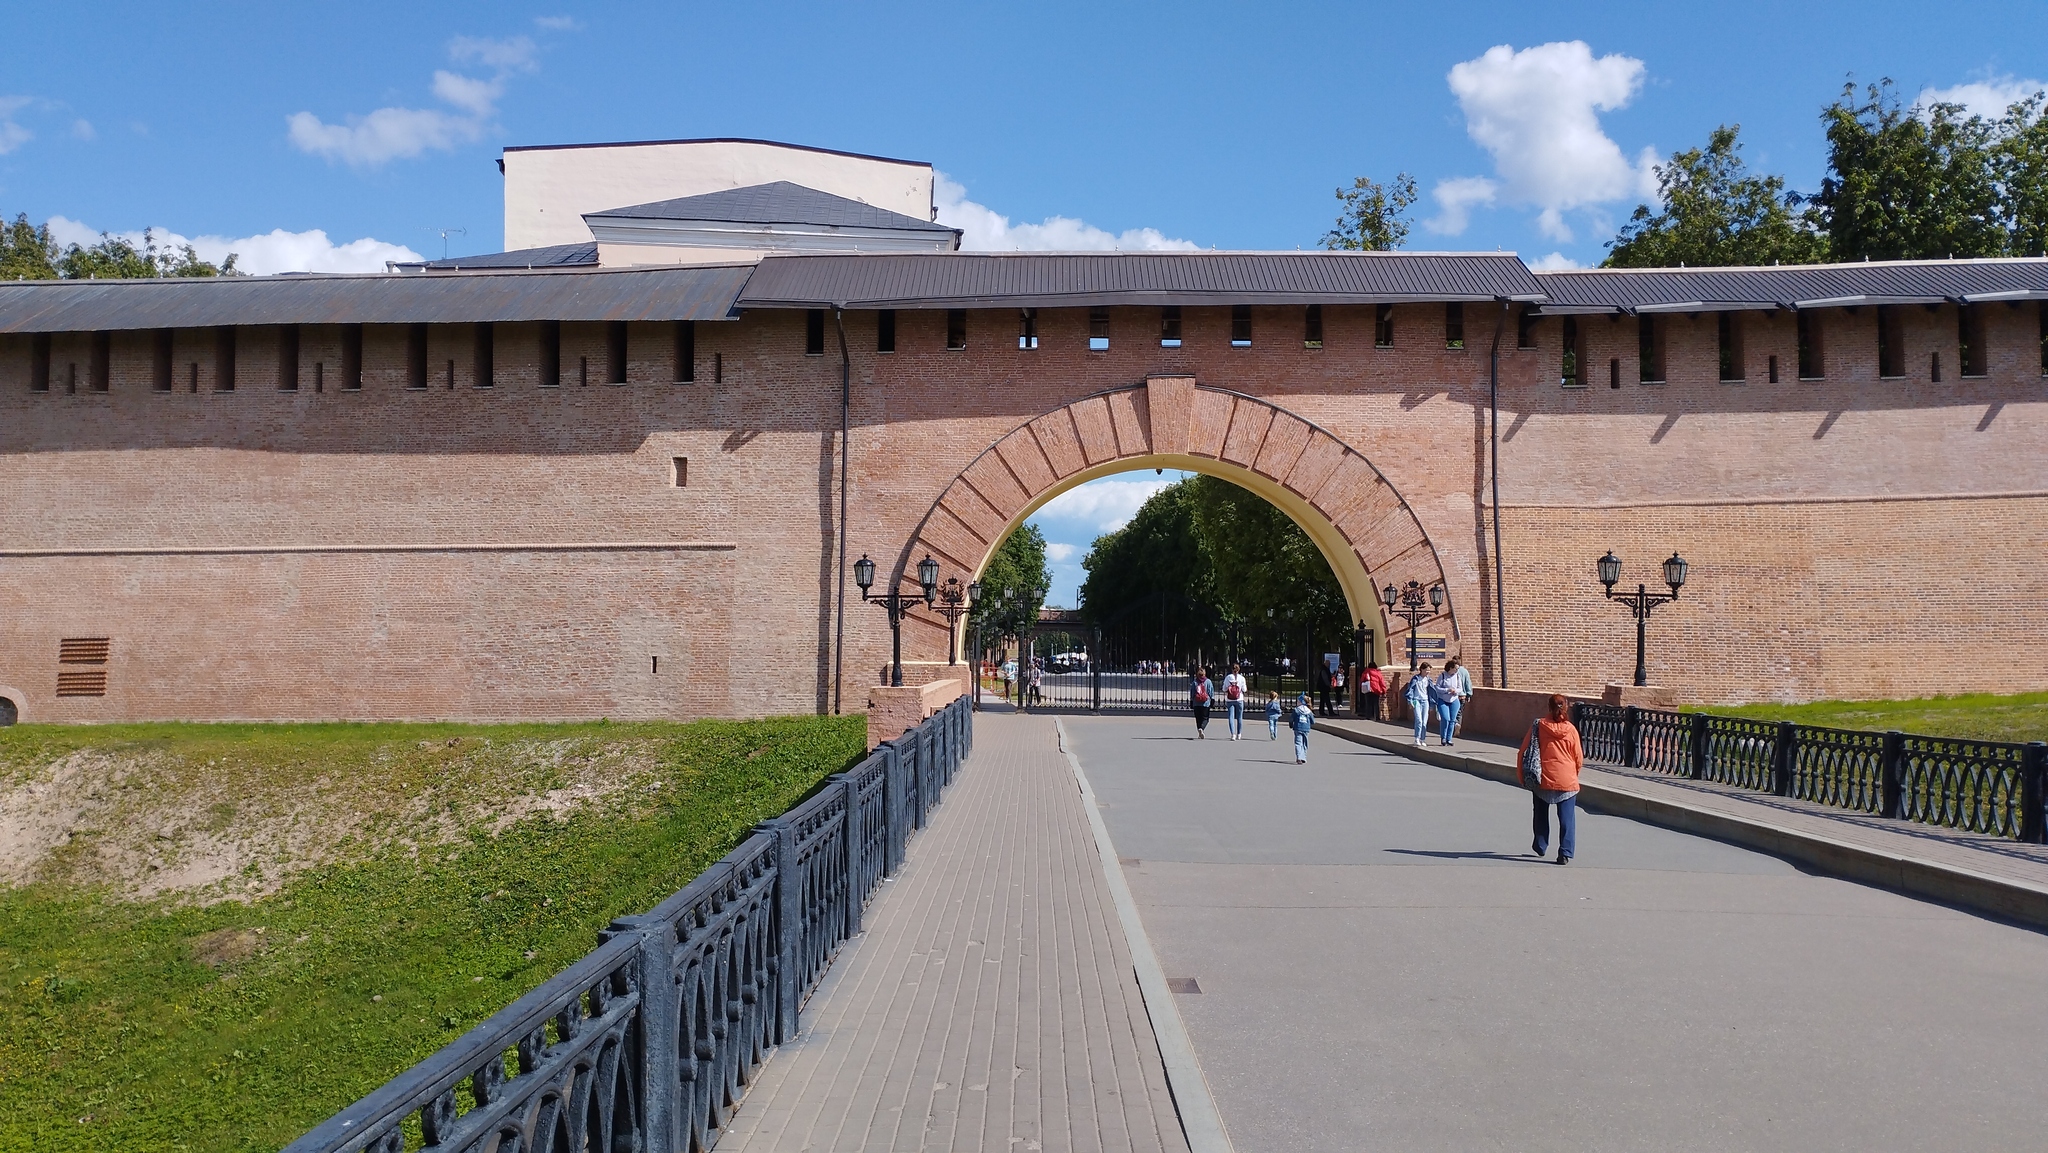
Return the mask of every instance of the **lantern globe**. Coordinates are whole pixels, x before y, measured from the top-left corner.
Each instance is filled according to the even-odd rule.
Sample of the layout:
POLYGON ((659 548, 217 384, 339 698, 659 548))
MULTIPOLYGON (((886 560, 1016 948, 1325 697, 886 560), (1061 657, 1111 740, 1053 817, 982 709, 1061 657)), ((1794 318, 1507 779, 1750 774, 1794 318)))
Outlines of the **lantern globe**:
POLYGON ((968 603, 970 608, 977 607, 982 597, 983 587, 977 579, 969 583, 967 587, 968 603))
POLYGON ((1394 607, 1398 598, 1398 591, 1394 585, 1390 583, 1382 589, 1382 600, 1386 607, 1390 609, 1394 607))
POLYGON ((865 554, 853 565, 856 583, 864 595, 873 587, 875 572, 875 563, 865 554))
POLYGON ((929 597, 929 591, 935 589, 938 583, 939 565, 929 554, 918 563, 918 574, 920 585, 927 590, 929 597))
POLYGON ((1605 555, 1595 562, 1599 581, 1611 591, 1620 578, 1621 562, 1610 549, 1605 555))
POLYGON ((1686 583, 1689 565, 1675 550, 1671 557, 1664 562, 1662 566, 1666 583, 1670 586, 1674 594, 1686 583))
POLYGON ((1433 585, 1429 591, 1429 599, 1433 608, 1441 609, 1445 600, 1445 591, 1442 585, 1433 585))

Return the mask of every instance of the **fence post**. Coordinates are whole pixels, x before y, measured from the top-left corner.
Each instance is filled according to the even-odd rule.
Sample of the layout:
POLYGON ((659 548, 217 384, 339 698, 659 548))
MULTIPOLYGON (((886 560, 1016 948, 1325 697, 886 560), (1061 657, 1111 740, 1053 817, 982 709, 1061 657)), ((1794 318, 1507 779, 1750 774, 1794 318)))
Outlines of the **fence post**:
POLYGON ((851 774, 841 773, 834 776, 843 792, 845 808, 843 831, 846 850, 844 881, 847 889, 845 927, 845 937, 849 939, 861 932, 865 891, 859 883, 864 871, 863 857, 865 844, 859 810, 860 804, 858 783, 851 774))
POLYGON ((1631 768, 1640 767, 1640 709, 1636 706, 1626 706, 1623 711, 1622 755, 1624 765, 1631 768))
POLYGON ((963 714, 962 723, 964 736, 963 751, 963 761, 972 751, 974 742, 975 724, 975 716, 971 711, 963 714))
POLYGON ((1780 721, 1778 725, 1777 739, 1774 750, 1772 790, 1775 795, 1792 797, 1797 753, 1797 725, 1788 721, 1780 721))
POLYGON ((2022 752, 2022 801, 2024 808, 2021 824, 2021 840, 2030 843, 2048 843, 2048 812, 2044 812, 2044 806, 2048 806, 2048 743, 2036 741, 2027 743, 2022 752))
POLYGON ((1901 731, 1889 730, 1884 733, 1881 758, 1881 816, 1899 820, 1904 814, 1904 737, 1901 731))
POLYGON ((680 1020, 680 997, 674 972, 675 935, 668 921, 641 915, 617 918, 609 926, 611 934, 632 932, 639 940, 638 979, 640 994, 641 1033, 645 1044, 640 1083, 636 1088, 644 1105, 645 1139, 647 1149, 674 1149, 682 1146, 676 1131, 676 1099, 679 1073, 677 1044, 680 1020))
POLYGON ((1694 780, 1706 779, 1709 775, 1709 731, 1707 714, 1693 713, 1688 715, 1690 723, 1689 740, 1689 776, 1694 780))
POLYGON ((757 830, 775 837, 777 955, 776 960, 777 1038, 785 1041, 796 1035, 799 996, 800 942, 802 930, 802 885, 796 859, 796 831, 786 818, 778 817, 760 823, 757 830))
POLYGON ((884 793, 886 850, 885 848, 884 876, 894 876, 903 864, 906 830, 904 823, 905 799, 902 759, 894 741, 884 741, 876 751, 886 753, 884 793))

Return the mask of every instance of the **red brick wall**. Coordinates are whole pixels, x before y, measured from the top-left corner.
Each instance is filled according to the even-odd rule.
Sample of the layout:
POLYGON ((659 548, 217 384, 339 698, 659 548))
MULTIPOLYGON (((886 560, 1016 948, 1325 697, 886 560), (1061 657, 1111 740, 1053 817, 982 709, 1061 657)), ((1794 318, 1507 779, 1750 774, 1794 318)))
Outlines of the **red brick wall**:
MULTIPOLYGON (((839 564, 834 469, 840 366, 833 334, 824 357, 804 356, 802 314, 767 312, 697 326, 697 384, 673 384, 670 325, 631 326, 629 384, 605 386, 605 326, 562 325, 562 388, 538 388, 536 324, 497 325, 494 389, 475 389, 469 326, 432 329, 427 390, 407 390, 404 326, 366 327, 362 392, 339 391, 339 328, 302 328, 298 393, 277 391, 275 329, 240 329, 235 392, 214 393, 212 332, 178 333, 172 394, 152 393, 149 334, 115 334, 112 390, 90 394, 84 334, 53 340, 51 394, 28 392, 29 340, 0 341, 0 683, 25 688, 32 718, 76 720, 140 717, 739 715, 829 708, 839 564), (107 698, 54 698, 56 643, 73 634, 115 638, 107 698), (322 546, 338 552, 191 555, 190 549, 322 546), (24 556, 24 551, 157 549, 151 556, 24 556), (690 458, 689 488, 672 487, 672 456, 690 458), (461 551, 506 545, 581 546, 573 551, 461 551), (425 551, 348 552, 372 544, 425 551)), ((1905 309, 1907 378, 1878 381, 1873 313, 1827 312, 1827 379, 1798 382, 1791 314, 1744 316, 1747 380, 1719 382, 1713 316, 1668 318, 1667 384, 1637 384, 1634 320, 1579 319, 1590 388, 1558 387, 1560 321, 1542 320, 1535 350, 1516 351, 1512 319, 1502 332, 1502 521, 1512 683, 1589 690, 1633 670, 1632 623, 1592 582, 1591 559, 1613 547, 1639 580, 1675 548, 1694 562, 1686 598, 1651 621, 1651 675, 1696 700, 1788 699, 2048 685, 2048 630, 2039 617, 2048 471, 2048 382, 2041 379, 2034 306, 1987 310, 1992 375, 1960 379, 1954 309, 1905 309), (1607 388, 1608 358, 1620 359, 1621 388, 1607 388), (1939 349, 1943 382, 1926 379, 1939 349)), ((1182 349, 1160 349, 1154 308, 1113 309, 1110 350, 1088 352, 1086 309, 1042 310, 1036 351, 1017 350, 1014 310, 972 312, 966 351, 945 351, 943 312, 902 313, 895 354, 875 354, 873 314, 847 316, 854 384, 849 560, 865 551, 889 567, 960 469, 1015 426, 1091 394, 1171 373, 1255 396, 1322 426, 1364 454, 1401 493, 1442 559, 1463 650, 1483 681, 1497 676, 1486 455, 1489 306, 1466 306, 1466 350, 1442 348, 1442 305, 1398 306, 1394 349, 1372 348, 1372 307, 1326 306, 1324 349, 1302 349, 1300 307, 1255 308, 1253 348, 1228 347, 1228 309, 1186 308, 1182 349)), ((845 708, 856 711, 888 653, 887 620, 847 583, 845 708)), ((942 631, 908 629, 906 658, 944 660, 942 631)))

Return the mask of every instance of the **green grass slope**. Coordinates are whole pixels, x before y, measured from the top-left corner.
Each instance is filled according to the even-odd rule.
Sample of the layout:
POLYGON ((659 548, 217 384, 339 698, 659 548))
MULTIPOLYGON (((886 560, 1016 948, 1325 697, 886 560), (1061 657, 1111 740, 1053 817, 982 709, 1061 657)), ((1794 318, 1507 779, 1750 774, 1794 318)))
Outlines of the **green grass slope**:
POLYGON ((1824 701, 1795 705, 1757 704, 1738 706, 1712 706, 1691 710, 1844 729, 1893 730, 1919 735, 2017 742, 2048 740, 2048 692, 2010 695, 1972 694, 1905 700, 1855 701, 1824 701))

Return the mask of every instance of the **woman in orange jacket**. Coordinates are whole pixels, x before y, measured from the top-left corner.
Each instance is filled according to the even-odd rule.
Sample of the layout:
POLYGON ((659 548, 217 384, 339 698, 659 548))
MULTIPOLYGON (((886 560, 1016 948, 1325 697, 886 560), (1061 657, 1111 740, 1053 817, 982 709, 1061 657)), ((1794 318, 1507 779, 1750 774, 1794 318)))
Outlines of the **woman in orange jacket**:
POLYGON ((1523 741, 1517 763, 1526 755, 1530 739, 1536 741, 1541 764, 1539 787, 1532 790, 1533 832, 1532 854, 1540 858, 1546 855, 1550 837, 1549 809, 1556 806, 1559 836, 1557 864, 1569 864, 1575 852, 1576 800, 1584 757, 1579 734, 1569 718, 1569 703, 1563 695, 1553 695, 1549 702, 1549 716, 1536 722, 1523 741))

